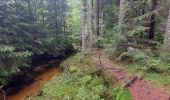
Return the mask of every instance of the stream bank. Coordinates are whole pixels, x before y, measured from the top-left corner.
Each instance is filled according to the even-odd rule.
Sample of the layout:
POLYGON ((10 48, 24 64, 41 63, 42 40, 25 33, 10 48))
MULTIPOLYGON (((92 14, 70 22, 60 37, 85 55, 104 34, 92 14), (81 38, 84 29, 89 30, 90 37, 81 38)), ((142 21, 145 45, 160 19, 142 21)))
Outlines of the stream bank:
POLYGON ((20 72, 12 76, 7 84, 2 87, 4 88, 2 88, 5 93, 6 97, 7 95, 7 100, 22 100, 22 98, 28 98, 26 97, 37 95, 45 83, 49 81, 51 78, 52 77, 59 73, 59 68, 58 68, 60 63, 75 52, 73 51, 74 50, 70 51, 68 50, 63 57, 63 55, 54 56, 47 53, 44 53, 40 55, 34 55, 32 58, 32 60, 31 67, 20 69, 20 72))
POLYGON ((43 73, 34 78, 34 83, 33 83, 29 85, 24 85, 22 89, 17 93, 9 96, 7 96, 7 100, 25 100, 27 98, 36 96, 41 94, 41 91, 40 91, 47 82, 51 80, 50 79, 54 76, 58 75, 60 72, 60 70, 56 67, 58 66, 53 66, 53 67, 49 69, 43 73))

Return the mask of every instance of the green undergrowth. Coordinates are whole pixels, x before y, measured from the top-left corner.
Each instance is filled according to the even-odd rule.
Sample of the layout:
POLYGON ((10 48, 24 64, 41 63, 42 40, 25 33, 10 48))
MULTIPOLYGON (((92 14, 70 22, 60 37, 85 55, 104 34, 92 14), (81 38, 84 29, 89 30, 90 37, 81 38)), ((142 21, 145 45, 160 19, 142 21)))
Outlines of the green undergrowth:
POLYGON ((154 84, 155 86, 164 87, 168 90, 169 94, 170 92, 170 78, 169 74, 165 73, 160 73, 152 71, 147 71, 147 72, 143 70, 139 69, 138 68, 136 65, 132 64, 128 64, 120 62, 113 61, 115 62, 112 63, 116 64, 121 68, 130 73, 128 74, 131 75, 136 75, 145 79, 149 81, 147 82, 150 82, 150 84, 154 84))
POLYGON ((106 48, 106 50, 105 50, 109 58, 113 60, 114 62, 114 64, 116 64, 121 68, 125 70, 131 75, 136 75, 143 78, 147 80, 153 84, 160 87, 164 87, 170 91, 170 58, 170 54, 168 53, 164 53, 158 50, 152 50, 148 48, 146 49, 139 49, 131 47, 126 51, 121 53, 117 50, 110 48, 106 48), (117 53, 118 52, 120 53, 117 53))
POLYGON ((56 76, 48 83, 45 86, 42 90, 42 94, 41 95, 36 97, 37 100, 48 100, 46 99, 55 100, 131 100, 131 96, 129 92, 127 90, 116 84, 115 79, 110 79, 106 77, 103 76, 99 67, 97 67, 96 62, 95 64, 93 60, 90 55, 91 54, 85 54, 79 53, 71 57, 66 60, 61 64, 61 68, 63 72, 58 76, 56 76))

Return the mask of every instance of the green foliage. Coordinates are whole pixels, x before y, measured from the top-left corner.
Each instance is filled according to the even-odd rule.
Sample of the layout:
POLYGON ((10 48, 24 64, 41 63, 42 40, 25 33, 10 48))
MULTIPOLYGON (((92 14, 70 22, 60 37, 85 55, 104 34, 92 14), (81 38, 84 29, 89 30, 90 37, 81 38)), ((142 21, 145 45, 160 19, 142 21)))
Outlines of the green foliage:
POLYGON ((78 67, 82 67, 82 66, 84 62, 85 61, 83 61, 85 57, 82 53, 79 53, 73 56, 68 59, 67 59, 63 62, 60 64, 61 69, 66 69, 66 71, 69 67, 70 66, 78 67))
POLYGON ((130 92, 122 87, 118 85, 113 86, 115 87, 110 88, 109 92, 110 94, 110 98, 114 98, 114 100, 132 100, 132 98, 130 92))
POLYGON ((132 59, 132 55, 130 53, 126 52, 123 53, 119 56, 119 60, 125 60, 132 59))
POLYGON ((130 92, 126 90, 119 86, 115 87, 114 87, 111 92, 112 92, 112 96, 116 99, 114 100, 132 100, 130 92))
POLYGON ((69 37, 71 38, 74 46, 75 48, 78 44, 79 45, 80 40, 79 36, 80 38, 80 34, 79 34, 81 31, 81 9, 80 11, 81 7, 81 4, 79 3, 82 3, 77 0, 68 0, 67 5, 68 3, 69 9, 69 11, 67 13, 67 18, 66 22, 67 22, 68 29, 71 33, 69 37))
POLYGON ((144 67, 141 67, 142 69, 151 71, 160 72, 169 72, 169 65, 168 65, 161 60, 162 59, 158 59, 151 57, 150 57, 141 53, 137 54, 134 56, 134 59, 135 63, 139 64, 138 67, 139 65, 144 67))
POLYGON ((158 57, 150 56, 151 55, 150 53, 138 50, 137 52, 127 52, 123 53, 120 57, 122 58, 122 56, 132 60, 134 62, 132 63, 136 65, 136 69, 137 68, 141 69, 145 71, 162 72, 169 72, 170 68, 170 64, 168 63, 167 62, 168 58, 167 60, 165 54, 161 55, 163 56, 158 57), (166 59, 163 59, 164 58, 166 59))
POLYGON ((30 67, 29 62, 30 64, 29 58, 32 54, 32 53, 28 51, 24 51, 16 52, 14 47, 13 46, 1 45, 0 46, 1 47, 0 50, 0 76, 1 76, 0 79, 0 81, 1 79, 0 84, 4 84, 7 83, 8 78, 9 78, 13 75, 19 72, 20 72, 20 68, 26 67, 30 67))
POLYGON ((82 82, 80 83, 85 85, 90 83, 92 79, 93 78, 89 75, 88 75, 84 77, 83 77, 81 81, 82 82))
POLYGON ((161 53, 160 59, 166 63, 169 63, 170 61, 170 54, 168 53, 161 53))
POLYGON ((145 62, 147 58, 147 57, 144 53, 138 52, 140 53, 135 54, 133 58, 133 60, 135 63, 142 64, 147 63, 145 62))
POLYGON ((43 100, 44 97, 49 97, 54 98, 52 99, 59 98, 61 100, 65 100, 66 97, 71 99, 78 100, 99 100, 95 98, 97 98, 101 99, 101 94, 102 96, 103 92, 105 89, 104 85, 99 82, 96 84, 92 83, 93 78, 90 76, 88 75, 81 78, 81 77, 76 78, 76 76, 74 76, 72 77, 72 81, 68 82, 64 82, 69 78, 64 78, 63 76, 58 77, 54 77, 51 82, 50 82, 44 87, 43 92, 44 93, 43 97, 38 97, 41 98, 43 100), (93 88, 92 86, 91 84, 93 84, 93 88))
POLYGON ((30 67, 31 55, 40 54, 46 53, 51 54, 55 57, 60 56, 64 57, 73 49, 72 45, 71 40, 69 37, 69 31, 65 32, 67 31, 62 28, 66 27, 66 18, 67 4, 65 0, 60 1, 52 0, 13 0, 1 0, 0 3, 0 24, 0 55, 1 53, 0 60, 0 84, 3 84, 7 82, 10 77, 15 74, 19 73, 22 68, 24 69, 25 68, 30 67), (62 5, 62 9, 60 8, 62 5))
POLYGON ((119 14, 119 8, 118 4, 115 3, 115 0, 111 0, 113 1, 109 0, 107 1, 103 1, 104 3, 103 12, 105 12, 105 16, 103 18, 104 24, 104 28, 105 30, 109 30, 113 28, 111 27, 114 27, 114 23, 117 23, 119 14))
MULTIPOLYGON (((93 71, 89 71, 91 67, 92 60, 88 60, 91 59, 90 56, 83 55, 82 53, 79 53, 74 56, 69 58, 61 64, 64 68, 63 64, 67 63, 68 65, 68 66, 72 67, 74 65, 82 65, 80 66, 76 66, 79 71, 85 73, 83 74, 78 73, 80 72, 71 73, 65 68, 63 69, 65 69, 61 75, 59 76, 55 76, 43 89, 43 95, 39 97, 36 97, 37 100, 45 100, 46 98, 50 98, 56 100, 103 100, 108 99, 108 98, 112 100, 112 99, 119 98, 116 100, 125 100, 126 97, 128 99, 126 100, 130 100, 131 97, 126 90, 121 89, 120 91, 113 91, 109 92, 110 88, 115 86, 108 87, 107 88, 106 83, 101 75, 100 76, 96 73, 93 71), (119 96, 112 96, 113 92, 119 96), (83 61, 79 60, 83 58, 84 58, 83 61), (90 65, 88 66, 84 67, 86 66, 84 65, 90 65), (125 93, 125 97, 124 95, 125 93)), ((93 65, 96 69, 98 67, 93 64, 93 65)))

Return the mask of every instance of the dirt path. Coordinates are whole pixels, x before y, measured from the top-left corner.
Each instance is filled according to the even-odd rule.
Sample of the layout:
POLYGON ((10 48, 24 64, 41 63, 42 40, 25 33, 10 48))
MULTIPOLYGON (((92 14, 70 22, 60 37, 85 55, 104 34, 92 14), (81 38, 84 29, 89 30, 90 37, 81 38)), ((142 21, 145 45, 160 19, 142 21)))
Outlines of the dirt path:
POLYGON ((96 60, 100 61, 100 65, 101 65, 104 72, 106 74, 110 76, 112 76, 116 78, 118 82, 128 88, 129 92, 130 91, 133 98, 133 100, 170 100, 170 95, 167 94, 164 89, 159 89, 161 88, 154 87, 145 80, 143 80, 139 78, 136 76, 128 76, 128 74, 122 70, 112 64, 112 61, 109 60, 103 51, 104 50, 96 50, 94 53, 94 57, 93 55, 94 60, 96 60))

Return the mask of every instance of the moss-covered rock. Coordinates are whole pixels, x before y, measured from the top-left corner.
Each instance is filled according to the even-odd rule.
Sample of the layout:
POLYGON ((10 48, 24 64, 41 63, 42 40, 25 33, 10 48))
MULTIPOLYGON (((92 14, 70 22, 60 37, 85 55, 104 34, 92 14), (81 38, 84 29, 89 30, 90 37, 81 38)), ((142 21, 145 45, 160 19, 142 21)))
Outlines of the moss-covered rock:
POLYGON ((69 69, 70 72, 73 73, 77 72, 78 70, 79 69, 75 66, 70 66, 69 69))

